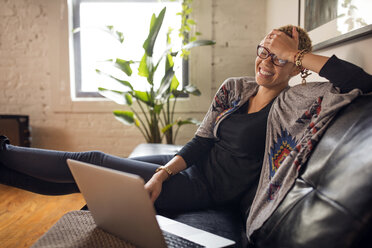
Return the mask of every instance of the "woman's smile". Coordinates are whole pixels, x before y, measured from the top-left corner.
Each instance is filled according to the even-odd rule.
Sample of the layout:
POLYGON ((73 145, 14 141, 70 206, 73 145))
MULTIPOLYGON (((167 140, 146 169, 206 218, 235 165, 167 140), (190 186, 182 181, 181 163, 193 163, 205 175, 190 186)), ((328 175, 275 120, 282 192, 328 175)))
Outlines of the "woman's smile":
POLYGON ((262 76, 266 78, 270 77, 274 75, 274 73, 270 71, 267 69, 266 69, 259 67, 259 72, 260 76, 262 76))

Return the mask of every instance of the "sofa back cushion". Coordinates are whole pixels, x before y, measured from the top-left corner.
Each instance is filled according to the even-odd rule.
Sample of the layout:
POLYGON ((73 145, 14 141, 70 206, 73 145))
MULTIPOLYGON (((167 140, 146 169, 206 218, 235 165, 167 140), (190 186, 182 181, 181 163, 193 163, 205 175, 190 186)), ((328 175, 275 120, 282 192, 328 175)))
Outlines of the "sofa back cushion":
POLYGON ((364 243, 371 244, 372 194, 372 95, 360 97, 344 109, 340 111, 318 144, 307 164, 302 170, 292 189, 274 213, 266 222, 262 228, 254 233, 252 238, 256 247, 363 247, 364 243))

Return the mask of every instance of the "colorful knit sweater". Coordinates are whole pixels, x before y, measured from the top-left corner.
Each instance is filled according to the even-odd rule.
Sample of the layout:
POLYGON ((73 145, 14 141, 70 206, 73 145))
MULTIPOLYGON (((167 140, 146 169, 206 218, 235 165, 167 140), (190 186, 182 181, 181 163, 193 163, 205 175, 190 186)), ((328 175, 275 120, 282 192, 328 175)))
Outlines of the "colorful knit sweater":
MULTIPOLYGON (((306 162, 312 151, 332 119, 339 110, 361 94, 361 90, 355 89, 343 95, 330 82, 316 82, 292 87, 288 87, 279 94, 273 103, 268 117, 265 152, 259 184, 246 224, 248 237, 268 219, 289 191, 298 175, 299 170, 306 162)), ((218 126, 223 119, 247 101, 251 96, 256 94, 258 86, 254 79, 249 77, 231 78, 225 81, 218 91, 209 110, 195 135, 207 138, 216 138, 218 126)))

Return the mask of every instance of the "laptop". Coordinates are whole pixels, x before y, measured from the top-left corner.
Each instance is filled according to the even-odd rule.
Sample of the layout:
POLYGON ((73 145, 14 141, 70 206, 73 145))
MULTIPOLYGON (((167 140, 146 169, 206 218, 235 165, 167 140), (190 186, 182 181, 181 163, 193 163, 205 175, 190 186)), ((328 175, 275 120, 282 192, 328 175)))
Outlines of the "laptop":
POLYGON ((183 242, 180 247, 226 247, 233 246, 235 242, 220 236, 190 226, 156 214, 148 193, 145 189, 143 179, 139 176, 70 159, 66 160, 78 186, 86 201, 90 211, 97 226, 114 235, 137 246, 145 248, 153 248, 176 247, 172 242, 183 242))

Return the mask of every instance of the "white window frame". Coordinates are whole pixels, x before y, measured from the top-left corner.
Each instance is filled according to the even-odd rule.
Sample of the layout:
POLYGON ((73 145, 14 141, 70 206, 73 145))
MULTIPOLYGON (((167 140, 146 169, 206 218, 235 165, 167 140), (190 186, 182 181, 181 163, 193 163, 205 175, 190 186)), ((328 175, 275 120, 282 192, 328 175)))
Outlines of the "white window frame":
MULTIPOLYGON (((75 98, 102 98, 104 97, 97 92, 99 91, 92 91, 90 92, 82 90, 81 59, 81 45, 80 32, 76 32, 72 34, 73 57, 73 61, 71 61, 74 65, 72 70, 71 81, 73 83, 72 87, 74 87, 73 93, 75 98)), ((80 3, 93 2, 101 3, 108 2, 159 2, 159 0, 111 0, 107 1, 103 0, 71 0, 72 14, 72 28, 75 29, 80 28, 80 3)), ((182 61, 182 88, 188 85, 189 79, 189 61, 184 59, 182 61)), ((186 97, 189 95, 185 94, 180 97, 186 97)))
MULTIPOLYGON (((104 98, 81 98, 73 99, 71 84, 70 71, 74 69, 71 61, 73 56, 70 53, 72 45, 71 40, 72 25, 71 14, 71 0, 54 0, 47 2, 47 9, 49 18, 48 21, 48 55, 50 63, 48 73, 51 85, 50 92, 50 98, 51 110, 56 113, 108 113, 115 109, 121 109, 126 110, 127 106, 122 106, 115 103, 104 98)), ((202 92, 202 96, 191 96, 181 99, 176 108, 176 113, 205 113, 208 109, 215 92, 213 84, 212 55, 212 46, 206 46, 208 47, 194 48, 189 59, 190 66, 189 70, 190 82, 197 87, 202 92)), ((213 38, 212 25, 212 8, 211 10, 212 0, 193 1, 193 19, 197 21, 198 27, 202 32, 200 39, 208 39, 213 38)))

